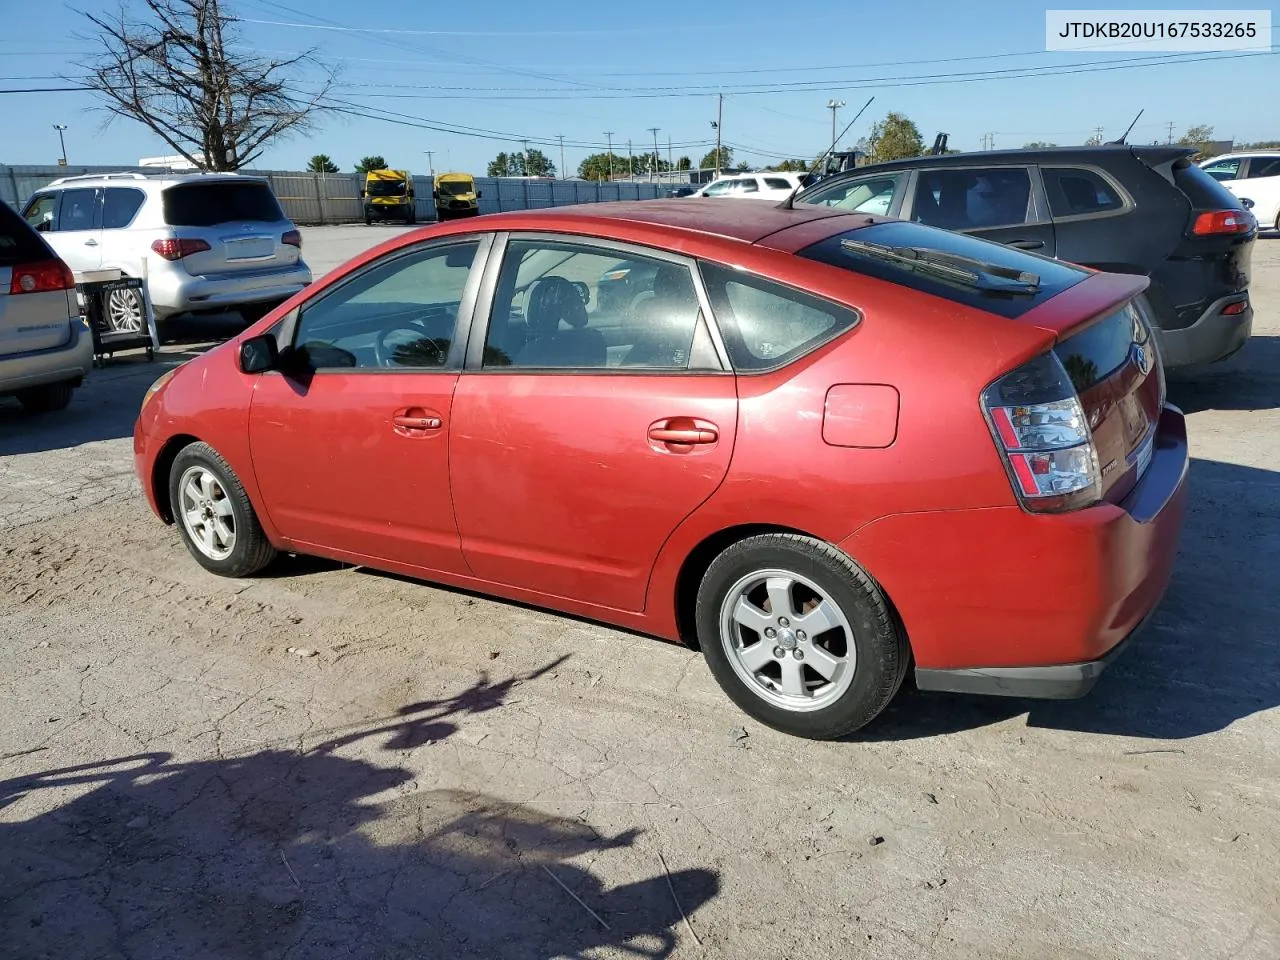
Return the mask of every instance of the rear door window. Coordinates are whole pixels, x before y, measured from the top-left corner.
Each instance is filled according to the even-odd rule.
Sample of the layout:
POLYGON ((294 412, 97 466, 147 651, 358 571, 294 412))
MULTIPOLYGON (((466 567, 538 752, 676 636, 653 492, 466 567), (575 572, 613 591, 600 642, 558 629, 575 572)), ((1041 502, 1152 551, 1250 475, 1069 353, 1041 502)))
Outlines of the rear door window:
POLYGON ((792 361, 855 325, 861 317, 856 311, 784 285, 720 265, 703 262, 700 267, 731 362, 736 370, 747 371, 771 369, 792 361))
POLYGON ((165 221, 168 225, 201 227, 237 221, 274 223, 286 219, 269 185, 261 181, 212 180, 214 181, 186 183, 169 188, 162 193, 165 221))
POLYGON ((734 192, 741 193, 753 193, 758 192, 757 181, 753 178, 746 178, 735 181, 735 188, 734 192))
POLYGON ((139 190, 131 188, 109 188, 104 191, 103 212, 103 220, 102 224, 104 229, 119 229, 129 226, 145 199, 145 194, 139 190))
POLYGON ((787 190, 792 188, 792 184, 786 180, 781 178, 765 178, 765 184, 767 188, 778 190, 787 190))
POLYGON ((919 170, 911 215, 914 221, 951 230, 977 229, 1022 224, 1031 220, 1031 183, 1029 171, 1023 167, 983 168, 919 170))
POLYGON ((1084 168, 1044 167, 1042 172, 1051 214, 1056 218, 1093 215, 1123 209, 1126 203, 1114 186, 1096 172, 1084 168))

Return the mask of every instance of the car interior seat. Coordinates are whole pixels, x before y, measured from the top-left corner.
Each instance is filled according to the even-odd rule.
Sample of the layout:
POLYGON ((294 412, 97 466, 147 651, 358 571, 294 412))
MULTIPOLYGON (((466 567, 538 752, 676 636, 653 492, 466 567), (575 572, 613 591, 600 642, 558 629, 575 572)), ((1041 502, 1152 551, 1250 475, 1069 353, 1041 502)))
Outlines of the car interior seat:
POLYGON ((700 308, 688 268, 664 264, 654 275, 653 296, 637 304, 635 311, 635 341, 625 357, 622 365, 679 368, 687 366, 698 313, 700 308))

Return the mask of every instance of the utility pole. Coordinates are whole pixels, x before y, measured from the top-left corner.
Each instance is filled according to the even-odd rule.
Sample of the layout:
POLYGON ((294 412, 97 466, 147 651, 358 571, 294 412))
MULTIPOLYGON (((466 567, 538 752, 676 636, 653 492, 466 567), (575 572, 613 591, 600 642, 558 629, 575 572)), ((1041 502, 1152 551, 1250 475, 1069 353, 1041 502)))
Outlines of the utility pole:
POLYGON ((632 142, 629 138, 627 143, 628 149, 628 179, 634 179, 633 159, 632 142))
POLYGON ((1095 137, 1101 145, 1104 129, 1101 125, 1095 128, 1095 137))
POLYGON ((608 139, 608 151, 609 173, 609 180, 612 181, 614 177, 612 141, 613 131, 606 131, 605 134, 608 139))
POLYGON ((424 152, 428 156, 429 168, 429 173, 432 178, 434 178, 433 151, 431 150, 425 150, 424 152))
POLYGON ((668 143, 668 157, 669 171, 674 171, 674 164, 672 158, 672 142, 669 134, 668 143))
POLYGON ((58 132, 61 150, 61 156, 59 165, 64 167, 67 166, 67 161, 64 136, 63 135, 68 128, 66 124, 54 124, 53 126, 58 132))
POLYGON ((1173 135, 1175 126, 1175 122, 1168 122, 1168 133, 1167 144, 1172 144, 1173 140, 1173 135))
POLYGON ((830 99, 826 107, 831 110, 832 118, 832 130, 831 151, 833 155, 836 149, 837 133, 837 111, 846 105, 843 100, 830 99))
POLYGON ((564 135, 557 135, 560 147, 560 167, 559 172, 562 179, 565 177, 565 167, 564 144, 564 135))
POLYGON ((658 144, 657 135, 659 127, 647 128, 652 133, 654 146, 653 158, 651 166, 651 172, 650 181, 652 182, 656 179, 657 169, 659 162, 658 144))
POLYGON ((528 139, 521 141, 522 145, 521 162, 521 176, 529 177, 528 150, 529 152, 528 139))
POLYGON ((723 94, 718 94, 718 111, 717 120, 713 125, 716 131, 715 176, 718 179, 721 173, 721 149, 722 127, 723 94))

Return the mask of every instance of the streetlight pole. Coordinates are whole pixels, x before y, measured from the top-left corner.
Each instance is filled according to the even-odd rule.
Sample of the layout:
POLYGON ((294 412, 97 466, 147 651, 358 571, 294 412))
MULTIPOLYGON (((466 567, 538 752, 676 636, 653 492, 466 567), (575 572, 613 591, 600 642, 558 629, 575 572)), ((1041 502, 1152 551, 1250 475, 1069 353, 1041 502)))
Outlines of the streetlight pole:
POLYGON ((716 134, 715 175, 717 179, 721 176, 721 150, 722 122, 723 100, 723 94, 718 94, 718 113, 717 120, 715 124, 716 134))
POLYGON ((627 143, 628 147, 628 179, 630 180, 634 179, 633 157, 632 142, 629 138, 627 143))
POLYGON ((830 99, 826 107, 832 111, 832 131, 831 152, 835 153, 837 136, 836 130, 837 124, 837 111, 846 105, 843 100, 830 99))
POLYGON ((561 180, 566 177, 565 166, 564 143, 564 135, 557 135, 560 147, 560 160, 561 160, 559 172, 561 180))
POLYGON ((60 166, 67 166, 67 160, 64 136, 63 135, 68 128, 66 124, 54 124, 53 126, 58 132, 61 150, 60 166))
POLYGON ((657 134, 660 128, 655 127, 648 128, 653 135, 654 148, 650 179, 652 183, 656 178, 657 169, 659 162, 659 158, 657 134))
POLYGON ((608 152, 609 174, 609 180, 612 181, 614 177, 612 142, 613 131, 606 131, 605 134, 608 139, 608 152))
POLYGON ((433 155, 434 151, 430 150, 425 150, 424 153, 428 156, 429 168, 429 175, 434 179, 434 174, 433 155))

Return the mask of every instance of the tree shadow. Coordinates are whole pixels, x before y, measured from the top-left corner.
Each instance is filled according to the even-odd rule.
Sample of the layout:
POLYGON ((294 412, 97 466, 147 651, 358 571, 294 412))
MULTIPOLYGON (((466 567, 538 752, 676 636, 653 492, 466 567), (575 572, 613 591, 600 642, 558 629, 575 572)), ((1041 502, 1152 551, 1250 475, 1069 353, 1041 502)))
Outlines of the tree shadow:
POLYGON ((410 770, 337 755, 336 751, 361 739, 387 736, 382 749, 399 753, 456 731, 448 719, 496 708, 515 681, 497 684, 481 683, 451 698, 403 707, 391 722, 351 732, 308 750, 267 749, 244 756, 182 762, 165 753, 152 753, 51 770, 0 782, 0 805, 10 816, 0 827, 0 940, 7 955, 26 958, 81 957, 128 960, 392 957, 506 958, 583 957, 605 946, 636 957, 666 958, 675 950, 677 925, 719 893, 718 875, 704 868, 668 873, 647 867, 642 879, 612 887, 576 860, 634 846, 638 828, 605 837, 587 825, 484 794, 446 789, 418 789, 410 770))
POLYGON ((1280 593, 1275 582, 1280 569, 1280 473, 1199 459, 1191 461, 1190 504, 1172 583, 1152 623, 1107 670, 1091 693, 1076 701, 1047 701, 961 696, 921 692, 908 685, 879 719, 852 739, 877 741, 914 739, 978 728, 1026 714, 1028 726, 1072 731, 1158 739, 1184 739, 1222 730, 1239 720, 1280 706, 1280 593))
POLYGON ((1248 410, 1273 409, 1280 405, 1280 337, 1253 335, 1234 357, 1219 363, 1178 369, 1169 373, 1167 385, 1169 401, 1189 413, 1211 410, 1248 410))

